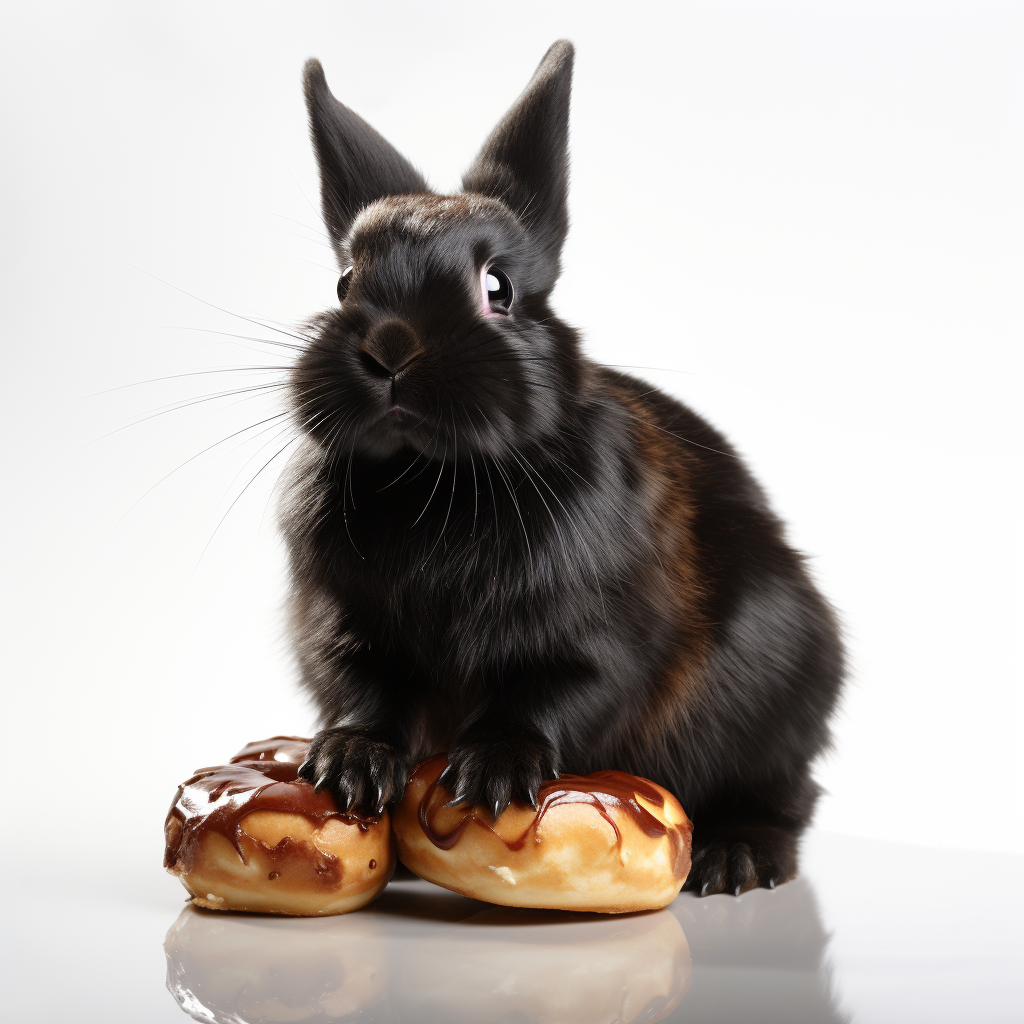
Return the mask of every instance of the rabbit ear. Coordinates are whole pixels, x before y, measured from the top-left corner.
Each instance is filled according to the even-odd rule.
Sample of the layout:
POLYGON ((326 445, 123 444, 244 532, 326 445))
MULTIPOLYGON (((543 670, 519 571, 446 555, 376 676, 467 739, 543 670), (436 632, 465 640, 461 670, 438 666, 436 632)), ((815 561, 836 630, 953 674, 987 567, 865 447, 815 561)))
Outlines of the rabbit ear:
POLYGON ((360 208, 385 196, 429 191, 426 182, 407 160, 367 123, 332 95, 319 60, 309 59, 304 68, 304 89, 310 125, 310 132, 320 171, 323 215, 336 251, 360 208))
POLYGON ((568 188, 568 123, 574 48, 568 40, 560 40, 549 48, 526 88, 489 136, 474 163, 463 178, 463 189, 501 199, 524 220, 540 243, 548 277, 552 286, 558 275, 560 251, 568 228, 567 192, 568 188))

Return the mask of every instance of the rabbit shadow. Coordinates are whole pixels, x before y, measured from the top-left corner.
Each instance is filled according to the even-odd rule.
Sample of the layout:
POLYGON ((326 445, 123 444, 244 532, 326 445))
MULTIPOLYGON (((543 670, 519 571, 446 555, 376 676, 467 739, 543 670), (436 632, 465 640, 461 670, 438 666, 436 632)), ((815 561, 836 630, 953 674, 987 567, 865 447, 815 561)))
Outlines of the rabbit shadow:
POLYGON ((756 889, 737 897, 721 895, 701 899, 683 892, 670 907, 688 936, 693 962, 693 983, 686 999, 685 1018, 688 1022, 757 1020, 761 1024, 847 1024, 851 1017, 841 1008, 828 955, 829 932, 825 931, 814 887, 806 877, 799 877, 774 890, 756 889))

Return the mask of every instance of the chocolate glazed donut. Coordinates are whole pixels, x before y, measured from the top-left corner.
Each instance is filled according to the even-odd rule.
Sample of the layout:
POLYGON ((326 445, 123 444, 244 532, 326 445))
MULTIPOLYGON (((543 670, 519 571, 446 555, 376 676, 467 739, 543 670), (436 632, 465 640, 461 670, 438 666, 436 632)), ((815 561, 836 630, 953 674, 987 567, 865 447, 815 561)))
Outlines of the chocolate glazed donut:
MULTIPOLYGON (((312 139, 321 171, 323 213, 342 272, 338 307, 315 318, 290 380, 291 402, 304 440, 290 467, 281 520, 290 555, 292 627, 303 684, 318 705, 323 724, 300 774, 335 795, 340 807, 375 810, 400 798, 412 762, 447 750, 451 767, 445 781, 460 802, 501 812, 513 798, 532 804, 544 779, 613 769, 650 779, 676 794, 695 826, 689 887, 703 894, 775 885, 796 873, 797 842, 818 798, 810 766, 829 741, 828 722, 839 696, 844 664, 836 622, 760 488, 726 439, 689 409, 649 385, 586 360, 578 336, 549 307, 568 223, 568 120, 573 48, 561 41, 551 47, 525 91, 490 135, 456 195, 439 195, 379 134, 331 95, 318 61, 307 64, 305 84, 312 139)), ((614 266, 628 255, 609 251, 607 279, 593 282, 594 302, 615 285, 614 266)), ((630 188, 659 189, 674 203, 672 173, 658 173, 630 188)))
POLYGON ((609 913, 629 913, 663 908, 677 896, 690 868, 691 823, 673 796, 652 782, 617 771, 601 771, 585 777, 568 774, 540 784, 535 808, 515 802, 496 819, 490 810, 481 806, 453 807, 442 777, 448 761, 443 755, 423 762, 411 774, 403 799, 393 811, 392 823, 401 861, 420 877, 474 898, 509 906, 609 913))
POLYGON ((317 793, 297 772, 309 749, 309 740, 293 737, 275 737, 249 744, 226 765, 200 769, 179 786, 165 822, 165 868, 180 879, 195 905, 210 909, 240 910, 310 916, 346 913, 374 900, 387 884, 395 867, 389 815, 366 816, 339 810, 329 793, 317 793))

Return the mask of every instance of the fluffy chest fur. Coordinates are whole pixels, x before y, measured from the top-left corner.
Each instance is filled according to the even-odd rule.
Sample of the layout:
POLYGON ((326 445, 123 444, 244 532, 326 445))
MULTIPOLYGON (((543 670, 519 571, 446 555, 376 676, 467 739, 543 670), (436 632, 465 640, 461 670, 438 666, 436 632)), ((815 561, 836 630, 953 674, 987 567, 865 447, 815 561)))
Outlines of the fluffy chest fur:
MULTIPOLYGON (((644 661, 676 632, 681 612, 674 576, 686 541, 680 530, 660 548, 651 524, 671 484, 637 469, 634 451, 635 431, 629 430, 616 443, 596 450, 591 443, 513 452, 503 461, 478 456, 451 462, 434 462, 407 451, 387 460, 355 459, 341 463, 311 445, 294 464, 287 495, 285 525, 293 555, 297 620, 302 620, 321 598, 332 610, 332 633, 344 632, 349 642, 387 650, 424 677, 445 677, 456 687, 497 677, 508 664, 525 665, 554 658, 618 664, 622 647, 645 651, 644 661)), ((606 397, 583 410, 571 434, 598 439, 623 425, 623 409, 606 397)), ((303 632, 320 636, 320 626, 303 632)))

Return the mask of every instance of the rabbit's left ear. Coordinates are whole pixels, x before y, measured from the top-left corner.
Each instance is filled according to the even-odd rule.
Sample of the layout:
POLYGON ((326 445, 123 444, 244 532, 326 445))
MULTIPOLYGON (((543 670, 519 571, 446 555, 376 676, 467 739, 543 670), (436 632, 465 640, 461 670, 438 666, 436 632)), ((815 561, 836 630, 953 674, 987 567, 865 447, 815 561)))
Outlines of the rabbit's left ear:
POLYGON ((524 91, 489 136, 475 161, 463 178, 463 189, 501 199, 525 222, 540 245, 540 275, 550 288, 558 277, 560 253, 568 228, 568 124, 574 49, 568 40, 560 40, 550 47, 524 91))
POLYGON ((311 135, 320 171, 322 211, 336 252, 361 208, 385 196, 429 191, 423 178, 401 154, 366 122, 332 95, 319 60, 311 59, 304 66, 304 87, 311 135))

